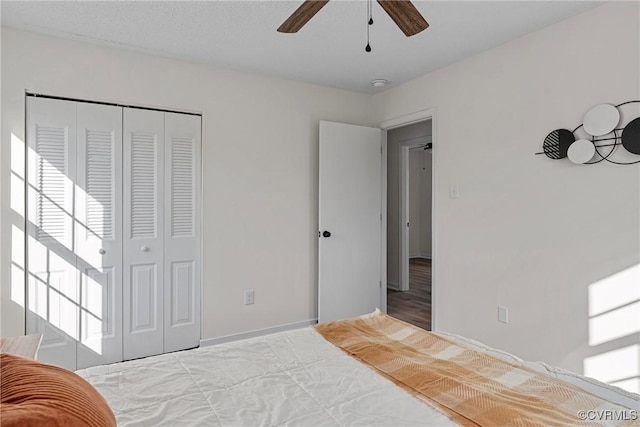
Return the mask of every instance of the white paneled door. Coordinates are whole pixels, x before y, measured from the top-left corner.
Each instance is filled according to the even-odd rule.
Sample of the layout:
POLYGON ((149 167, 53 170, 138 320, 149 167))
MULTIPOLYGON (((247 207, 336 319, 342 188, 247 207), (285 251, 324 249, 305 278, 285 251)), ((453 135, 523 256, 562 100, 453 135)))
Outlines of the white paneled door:
POLYGON ((318 317, 320 322, 330 321, 352 317, 371 312, 378 307, 383 307, 381 284, 383 267, 382 262, 382 186, 382 133, 380 129, 321 121, 319 145, 319 296, 318 317))
POLYGON ((168 352, 197 346, 200 338, 200 262, 200 184, 200 163, 198 159, 201 143, 200 129, 201 125, 199 116, 169 113, 165 113, 165 173, 164 197, 166 208, 164 235, 165 248, 164 271, 164 351, 168 352))
POLYGON ((125 296, 124 317, 124 359, 133 359, 163 352, 164 270, 163 266, 164 250, 164 192, 162 191, 164 179, 164 112, 124 108, 124 119, 124 270, 123 291, 125 296))
POLYGON ((26 326, 28 331, 44 333, 39 354, 50 362, 71 369, 76 369, 76 342, 79 336, 79 297, 74 236, 74 205, 76 169, 76 106, 75 102, 27 98, 27 162, 28 174, 27 197, 27 258, 28 272, 27 277, 26 326))
POLYGON ((40 359, 72 370, 199 346, 200 337, 201 247, 200 195, 201 191, 201 116, 111 105, 32 97, 27 99, 27 159, 28 175, 27 198, 27 333, 41 332, 45 335, 39 354, 40 359))
POLYGON ((75 218, 76 262, 79 280, 80 322, 79 340, 77 350, 77 369, 100 364, 113 363, 122 360, 122 188, 121 166, 122 162, 122 108, 114 106, 83 103, 77 103, 77 160, 75 218))

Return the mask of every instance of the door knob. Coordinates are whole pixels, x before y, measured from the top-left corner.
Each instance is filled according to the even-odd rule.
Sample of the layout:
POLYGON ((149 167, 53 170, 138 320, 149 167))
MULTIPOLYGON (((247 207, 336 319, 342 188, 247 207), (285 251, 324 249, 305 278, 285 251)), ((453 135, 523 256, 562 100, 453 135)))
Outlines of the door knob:
POLYGON ((331 233, 330 232, 325 230, 322 234, 323 236, 323 237, 327 238, 331 236, 331 233))
POLYGON ((101 247, 98 251, 100 255, 104 255, 106 254, 106 250, 102 248, 101 247))
POLYGON ((150 248, 147 246, 142 246, 141 249, 142 252, 148 252, 150 248))

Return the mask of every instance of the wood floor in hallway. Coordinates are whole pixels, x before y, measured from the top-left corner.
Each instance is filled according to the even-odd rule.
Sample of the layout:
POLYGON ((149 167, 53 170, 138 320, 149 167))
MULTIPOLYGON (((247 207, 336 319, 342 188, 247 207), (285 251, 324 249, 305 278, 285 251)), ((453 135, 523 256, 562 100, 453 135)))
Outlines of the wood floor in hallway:
POLYGON ((418 258, 410 259, 409 272, 409 286, 410 290, 405 292, 391 290, 387 290, 387 313, 392 316, 427 330, 431 330, 431 260, 418 258))

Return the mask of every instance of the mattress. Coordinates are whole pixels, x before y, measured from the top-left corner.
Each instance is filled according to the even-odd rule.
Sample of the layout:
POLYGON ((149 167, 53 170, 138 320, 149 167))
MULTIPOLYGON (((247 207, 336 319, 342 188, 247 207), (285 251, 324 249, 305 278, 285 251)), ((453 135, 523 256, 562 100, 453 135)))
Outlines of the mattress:
MULTIPOLYGON (((88 368, 76 372, 95 386, 111 406, 120 426, 143 425, 286 425, 447 426, 456 424, 434 407, 415 397, 325 340, 317 331, 310 327, 246 340, 109 365, 88 368)), ((461 345, 513 362, 525 364, 531 368, 566 381, 617 404, 632 408, 639 407, 638 396, 604 384, 538 363, 525 362, 510 354, 489 348, 479 343, 455 335, 441 334, 461 345)))

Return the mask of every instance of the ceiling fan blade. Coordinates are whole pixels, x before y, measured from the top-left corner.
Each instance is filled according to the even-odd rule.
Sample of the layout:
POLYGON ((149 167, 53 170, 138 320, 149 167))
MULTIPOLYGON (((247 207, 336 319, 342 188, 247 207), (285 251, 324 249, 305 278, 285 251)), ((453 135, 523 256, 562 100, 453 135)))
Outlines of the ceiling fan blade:
POLYGON ((300 5, 296 11, 277 29, 278 32, 285 33, 296 33, 323 7, 327 4, 329 0, 307 0, 300 5))
POLYGON ((429 27, 429 24, 415 7, 409 0, 377 0, 380 5, 407 37, 414 35, 424 30, 429 27))

